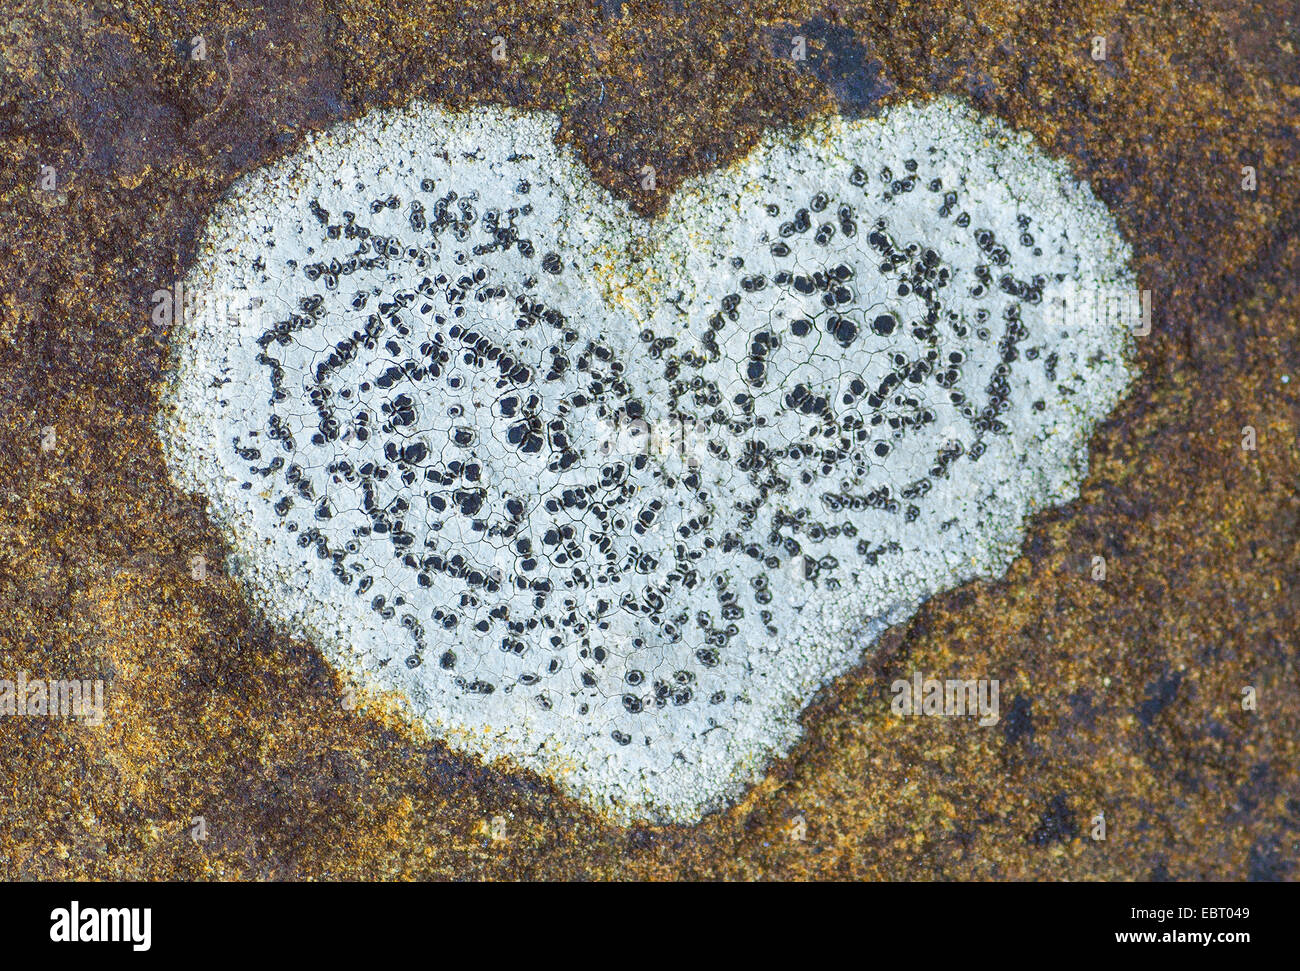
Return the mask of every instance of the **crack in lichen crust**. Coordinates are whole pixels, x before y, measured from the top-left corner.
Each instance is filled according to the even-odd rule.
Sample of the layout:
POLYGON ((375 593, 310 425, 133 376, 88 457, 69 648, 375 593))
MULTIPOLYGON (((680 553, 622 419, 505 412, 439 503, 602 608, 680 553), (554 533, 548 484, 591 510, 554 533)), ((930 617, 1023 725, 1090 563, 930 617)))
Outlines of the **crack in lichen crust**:
POLYGON ((951 100, 899 106, 870 121, 824 120, 801 132, 774 133, 732 168, 687 182, 656 221, 643 221, 594 183, 568 149, 554 145, 555 118, 490 108, 457 113, 426 104, 372 114, 312 139, 299 153, 244 177, 219 205, 185 286, 202 303, 174 328, 176 363, 159 426, 177 484, 207 496, 253 597, 285 629, 311 637, 342 670, 408 700, 412 716, 461 750, 534 769, 619 820, 691 821, 733 798, 798 737, 798 713, 822 684, 853 666, 878 635, 936 592, 1007 568, 1033 510, 1073 498, 1086 467, 1088 435, 1132 380, 1126 321, 1077 312, 1077 294, 1131 292, 1128 248, 1094 194, 1021 136, 951 100))

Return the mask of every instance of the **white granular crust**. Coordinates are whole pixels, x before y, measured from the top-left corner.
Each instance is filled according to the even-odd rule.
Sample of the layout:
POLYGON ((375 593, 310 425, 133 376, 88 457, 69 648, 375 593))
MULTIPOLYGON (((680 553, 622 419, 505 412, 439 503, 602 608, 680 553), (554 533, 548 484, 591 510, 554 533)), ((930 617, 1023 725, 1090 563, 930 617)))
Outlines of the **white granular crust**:
POLYGON ((1077 293, 1130 293, 1129 249, 1093 193, 1021 135, 943 99, 856 122, 828 120, 799 133, 774 133, 738 164, 687 183, 655 222, 641 220, 594 183, 569 150, 553 144, 554 117, 481 107, 460 114, 427 104, 373 114, 314 138, 299 153, 244 177, 218 205, 185 286, 194 303, 174 330, 176 360, 159 427, 177 484, 207 497, 253 598, 286 632, 311 638, 345 674, 406 700, 412 716, 456 748, 538 771, 614 818, 688 822, 732 799, 799 735, 798 713, 823 683, 853 667, 878 635, 936 592, 1007 569, 1032 511, 1073 498, 1086 467, 1088 435, 1132 380, 1125 321, 1078 311, 1077 293))

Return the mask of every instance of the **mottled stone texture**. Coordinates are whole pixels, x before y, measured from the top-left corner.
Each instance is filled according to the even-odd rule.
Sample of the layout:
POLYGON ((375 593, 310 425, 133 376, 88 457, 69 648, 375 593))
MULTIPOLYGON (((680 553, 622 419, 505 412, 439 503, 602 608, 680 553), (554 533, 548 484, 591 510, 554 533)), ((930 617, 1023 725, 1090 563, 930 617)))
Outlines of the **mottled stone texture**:
POLYGON ((1297 27, 1292 3, 966 3, 445 5, 395 2, 360 5, 9 3, 0 19, 0 280, 0 666, 38 677, 104 677, 110 713, 100 729, 40 719, 0 719, 0 866, 13 877, 737 877, 1294 878, 1300 852, 1300 690, 1295 679, 1300 461, 1299 245, 1297 27), (151 295, 184 272, 201 222, 232 178, 290 148, 303 132, 412 96, 551 109, 600 182, 645 213, 657 211, 680 181, 738 156, 769 126, 936 92, 953 93, 1025 130, 1087 177, 1133 243, 1139 280, 1152 291, 1156 328, 1138 347, 1144 376, 1114 419, 1094 436, 1092 470, 1078 502, 1039 518, 1006 580, 968 586, 933 601, 867 666, 838 680, 805 715, 806 740, 736 807, 691 828, 618 828, 602 823, 532 777, 500 775, 411 736, 386 714, 354 706, 314 650, 270 633, 220 571, 222 545, 198 502, 171 491, 152 424, 167 332, 150 318, 151 295), (1002 678, 1004 719, 992 732, 967 721, 892 717, 888 683, 913 672, 1002 678), (807 36, 809 60, 788 60, 789 38, 807 36), (1109 822, 1104 844, 1087 838, 1096 812, 1109 822), (1258 688, 1259 711, 1241 711, 1242 686, 1258 688), (202 34, 208 57, 187 62, 190 38, 202 34), (1088 56, 1095 34, 1109 38, 1106 62, 1088 56), (209 838, 195 845, 186 828, 201 814, 209 838), (1258 190, 1242 191, 1242 165, 1257 169, 1258 190), (55 167, 56 189, 40 189, 41 165, 55 167), (490 58, 492 37, 507 39, 505 62, 490 58), (1244 425, 1257 430, 1258 450, 1241 449, 1244 425), (637 172, 655 166, 655 189, 643 191, 637 172), (1107 560, 1106 581, 1091 579, 1096 555, 1107 560), (801 815, 807 841, 786 838, 801 815))

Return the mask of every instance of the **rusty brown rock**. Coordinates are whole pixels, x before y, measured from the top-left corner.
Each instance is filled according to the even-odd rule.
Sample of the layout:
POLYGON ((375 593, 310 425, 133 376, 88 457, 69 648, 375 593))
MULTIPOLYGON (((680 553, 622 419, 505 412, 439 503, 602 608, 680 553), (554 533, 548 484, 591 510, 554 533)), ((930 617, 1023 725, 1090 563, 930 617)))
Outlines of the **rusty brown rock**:
POLYGON ((41 719, 0 718, 0 869, 19 878, 417 877, 1294 878, 1300 874, 1300 644, 1300 400, 1300 181, 1300 26, 1290 3, 1217 0, 1198 12, 1179 2, 738 3, 410 3, 18 3, 0 25, 0 200, 0 672, 106 679, 109 717, 100 729, 41 719), (551 108, 600 181, 651 213, 683 179, 743 153, 766 127, 938 92, 958 93, 1064 154, 1118 215, 1156 309, 1154 333, 1140 344, 1144 378, 1094 442, 1092 471, 1078 502, 1039 518, 1009 576, 941 596, 805 713, 806 740, 737 806, 692 828, 612 828, 533 778, 504 775, 408 735, 392 716, 353 708, 314 649, 268 632, 217 568, 223 551, 198 502, 171 489, 151 423, 167 337, 150 319, 150 294, 179 277, 209 206, 237 174, 290 149, 305 132, 411 96, 551 108), (1003 680, 1000 726, 890 716, 888 681, 912 671, 979 671, 1003 680), (795 34, 809 39, 807 63, 785 56, 795 34), (1109 821, 1104 844, 1087 838, 1097 811, 1109 821), (37 187, 43 164, 58 173, 54 195, 37 187), (1244 685, 1258 688, 1259 712, 1241 711, 1244 685), (657 188, 642 193, 636 171, 654 165, 657 188), (1257 169, 1258 191, 1241 191, 1241 166, 1257 169), (488 56, 494 36, 508 39, 506 63, 488 56), (1107 61, 1090 58, 1094 35, 1108 37, 1107 61), (1090 579, 1092 556, 1107 558, 1106 582, 1090 579), (215 567, 201 582, 190 571, 196 554, 215 567), (1258 450, 1241 450, 1244 425, 1258 430, 1258 450), (188 58, 194 36, 206 38, 206 60, 188 58), (196 816, 209 827, 204 843, 188 838, 196 816), (808 839, 788 839, 798 817, 808 839))

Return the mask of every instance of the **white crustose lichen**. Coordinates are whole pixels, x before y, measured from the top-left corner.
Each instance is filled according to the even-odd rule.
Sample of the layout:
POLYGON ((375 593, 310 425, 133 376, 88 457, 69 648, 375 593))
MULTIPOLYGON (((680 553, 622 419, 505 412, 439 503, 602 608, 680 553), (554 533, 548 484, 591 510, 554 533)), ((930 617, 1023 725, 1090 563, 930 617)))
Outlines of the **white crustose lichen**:
POLYGON ((158 424, 177 484, 207 497, 253 600, 285 631, 308 637, 348 676, 403 700, 413 717, 454 748, 536 771, 618 820, 692 821, 734 797, 799 736, 798 713, 828 679, 851 669, 885 627, 908 618, 925 598, 977 576, 999 576, 1015 556, 1029 514, 1077 495, 1092 427, 1114 407, 1133 376, 1128 322, 1074 311, 1059 295, 1132 293, 1129 249, 1095 195, 1020 134, 942 99, 859 121, 823 120, 802 131, 773 133, 733 167, 688 181, 654 221, 643 220, 597 185, 569 149, 553 144, 554 116, 481 107, 458 113, 425 103, 374 113, 310 139, 299 152, 243 177, 216 208, 185 286, 192 297, 225 313, 191 312, 172 329, 176 356, 158 424))

